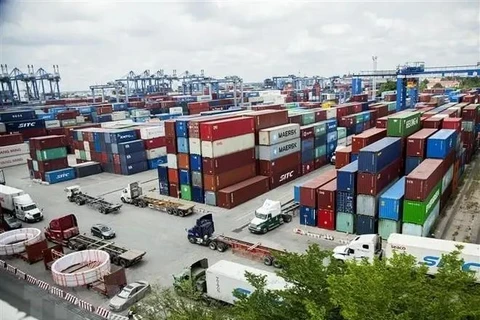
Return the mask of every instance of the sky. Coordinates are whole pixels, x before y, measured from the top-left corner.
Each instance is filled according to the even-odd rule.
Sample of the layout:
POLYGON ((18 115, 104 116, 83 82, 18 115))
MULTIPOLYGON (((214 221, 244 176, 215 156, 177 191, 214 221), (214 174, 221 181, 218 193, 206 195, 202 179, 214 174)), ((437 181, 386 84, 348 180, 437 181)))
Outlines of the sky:
POLYGON ((176 68, 178 75, 187 71, 198 75, 203 68, 206 76, 219 77, 236 75, 247 81, 262 81, 266 78, 283 75, 332 76, 372 69, 372 56, 378 56, 378 69, 391 69, 408 61, 423 61, 429 66, 468 65, 480 62, 480 1, 433 2, 429 1, 418 2, 407 0, 399 2, 321 1, 128 1, 11 1, 0 0, 0 62, 27 72, 27 63, 51 72, 53 63, 59 66, 62 79, 60 83, 61 90, 88 90, 89 85, 102 84, 125 76, 131 70, 138 74, 148 69, 153 73, 161 69, 168 75, 176 68))

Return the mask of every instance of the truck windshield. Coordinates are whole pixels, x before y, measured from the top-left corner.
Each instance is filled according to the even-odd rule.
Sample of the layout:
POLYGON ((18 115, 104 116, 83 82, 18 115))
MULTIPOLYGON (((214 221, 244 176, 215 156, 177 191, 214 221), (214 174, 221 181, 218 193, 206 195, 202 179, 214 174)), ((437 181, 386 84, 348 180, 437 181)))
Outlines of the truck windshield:
POLYGON ((255 217, 256 217, 260 219, 265 220, 267 219, 267 215, 266 214, 262 214, 256 211, 255 213, 255 217))
POLYGON ((22 206, 22 210, 25 211, 29 211, 37 208, 35 204, 30 204, 32 205, 22 206))

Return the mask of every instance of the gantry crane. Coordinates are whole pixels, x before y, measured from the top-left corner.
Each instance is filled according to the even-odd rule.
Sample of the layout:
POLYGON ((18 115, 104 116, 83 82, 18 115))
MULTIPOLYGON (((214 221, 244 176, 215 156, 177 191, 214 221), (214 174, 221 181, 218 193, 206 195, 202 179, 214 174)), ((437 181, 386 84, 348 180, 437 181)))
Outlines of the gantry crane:
POLYGON ((176 74, 176 70, 173 70, 173 76, 166 75, 162 69, 153 74, 152 75, 148 69, 139 74, 136 74, 132 71, 128 72, 125 76, 120 79, 115 80, 116 83, 121 83, 125 89, 126 97, 126 102, 129 102, 129 97, 132 93, 138 96, 142 95, 142 96, 148 93, 158 92, 165 93, 172 91, 172 81, 178 81, 179 79, 176 74))

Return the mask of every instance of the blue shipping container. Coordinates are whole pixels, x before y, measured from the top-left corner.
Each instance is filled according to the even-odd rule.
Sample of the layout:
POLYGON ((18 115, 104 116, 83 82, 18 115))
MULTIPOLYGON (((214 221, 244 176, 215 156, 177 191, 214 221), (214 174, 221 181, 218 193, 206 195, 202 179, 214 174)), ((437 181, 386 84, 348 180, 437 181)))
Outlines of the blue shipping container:
POLYGON ((202 166, 203 160, 201 156, 199 155, 194 154, 190 154, 190 167, 192 171, 197 171, 201 172, 202 170, 202 166))
POLYGON ((126 165, 143 161, 146 161, 146 153, 142 151, 141 152, 137 152, 126 154, 120 154, 120 163, 122 166, 126 166, 126 165))
POLYGON ((177 140, 177 144, 178 152, 181 153, 189 153, 189 142, 188 138, 182 137, 178 137, 177 140))
POLYGON ((314 144, 315 142, 315 147, 317 147, 321 146, 326 145, 327 141, 327 135, 325 134, 317 137, 315 137, 314 144))
POLYGON ((295 185, 294 188, 294 201, 298 203, 300 202, 300 186, 302 185, 295 185))
MULTIPOLYGON (((337 190, 340 191, 353 192, 355 194, 358 169, 358 161, 355 161, 337 170, 337 190)), ((339 212, 344 212, 343 210, 339 212)))
POLYGON ((370 121, 371 117, 371 113, 368 111, 364 113, 364 119, 363 117, 364 122, 366 122, 370 121))
POLYGON ((327 137, 327 143, 331 143, 337 141, 338 139, 338 132, 336 131, 332 132, 328 132, 327 137))
POLYGON ((441 129, 427 139, 427 158, 445 159, 450 152, 454 149, 457 139, 457 134, 455 130, 447 129, 441 129))
POLYGON ((310 226, 316 226, 316 210, 317 209, 304 206, 300 206, 300 224, 310 226))
POLYGON ((405 175, 407 175, 415 169, 423 160, 421 157, 414 157, 408 156, 406 157, 405 166, 405 175))
POLYGON ((356 213, 356 197, 354 193, 350 192, 341 191, 337 191, 336 196, 336 208, 337 212, 349 213, 354 214, 356 213))
POLYGON ((159 165, 157 169, 158 174, 158 178, 160 182, 164 182, 168 184, 168 167, 169 166, 161 164, 163 165, 159 165))
POLYGON ((145 149, 144 143, 143 140, 134 140, 136 141, 132 141, 115 144, 111 144, 111 146, 113 153, 123 154, 127 154, 144 151, 145 149))
POLYGON ((47 113, 43 113, 41 114, 37 114, 36 117, 37 119, 50 120, 55 120, 55 116, 56 115, 47 113))
POLYGON ((14 110, 10 111, 0 112, 0 122, 5 122, 18 121, 34 119, 37 117, 34 110, 13 111, 14 110))
POLYGON ((75 179, 75 170, 72 168, 67 168, 58 170, 52 171, 50 171, 45 173, 45 178, 48 183, 53 184, 74 179, 75 179))
POLYGON ((405 177, 403 177, 390 187, 384 193, 380 195, 379 202, 379 219, 387 219, 396 221, 401 220, 402 216, 403 208, 403 202, 405 191, 405 177))
POLYGON ((32 119, 30 120, 24 120, 20 121, 6 122, 5 125, 7 132, 13 132, 25 130, 30 129, 34 129, 45 128, 45 120, 41 119, 32 119))
POLYGON ((363 132, 364 130, 364 123, 357 123, 355 126, 355 134, 359 134, 363 132))
POLYGON ((80 113, 85 115, 88 114, 92 113, 93 108, 90 106, 84 106, 82 107, 78 107, 77 109, 80 113))
POLYGON ((396 160, 401 156, 401 138, 396 138, 388 137, 380 140, 361 149, 358 156, 358 168, 359 172, 376 173, 380 172, 384 168, 388 165, 392 163, 396 160))
POLYGON ((337 123, 336 119, 331 119, 333 120, 326 120, 325 123, 326 121, 327 132, 336 132, 337 130, 337 123))
POLYGON ((357 161, 358 159, 358 154, 354 154, 352 153, 350 157, 351 161, 354 162, 352 161, 357 161))
POLYGON ((314 145, 315 139, 313 138, 308 138, 310 139, 302 140, 301 143, 301 148, 302 152, 308 150, 314 149, 314 145))
POLYGON ((156 169, 159 165, 168 163, 167 162, 167 156, 163 156, 158 158, 147 160, 148 168, 151 169, 156 169))
POLYGON ((357 235, 368 234, 377 234, 378 228, 378 221, 375 217, 363 215, 356 215, 356 221, 355 225, 356 229, 355 231, 357 235))
POLYGON ((315 152, 314 148, 309 150, 303 151, 301 155, 302 161, 302 163, 305 163, 310 162, 314 160, 315 152))
POLYGON ((204 203, 205 198, 203 189, 199 187, 192 187, 191 190, 192 196, 192 200, 195 202, 200 203, 204 203))
POLYGON ((337 141, 329 143, 327 143, 327 147, 326 149, 327 155, 330 154, 331 156, 335 150, 337 146, 337 141))
POLYGON ((112 103, 113 112, 114 111, 124 111, 128 110, 128 104, 126 103, 112 103))
POLYGON ((126 142, 133 141, 138 139, 137 134, 135 130, 120 130, 116 132, 105 133, 105 142, 110 143, 121 143, 126 142))
POLYGON ((190 185, 191 183, 190 175, 190 171, 188 170, 183 169, 179 170, 179 176, 180 184, 183 185, 190 185))
POLYGON ((184 137, 184 138, 188 137, 188 120, 177 120, 176 123, 176 136, 179 137, 184 137))
POLYGON ((122 166, 121 169, 123 175, 129 175, 134 174, 148 170, 148 166, 146 161, 142 161, 142 162, 133 163, 125 166, 122 166))
POLYGON ((92 113, 92 118, 93 122, 97 123, 101 123, 108 122, 112 121, 112 117, 111 114, 107 114, 97 115, 96 113, 92 113))
POLYGON ((169 196, 169 184, 164 182, 159 182, 159 191, 160 195, 169 196))

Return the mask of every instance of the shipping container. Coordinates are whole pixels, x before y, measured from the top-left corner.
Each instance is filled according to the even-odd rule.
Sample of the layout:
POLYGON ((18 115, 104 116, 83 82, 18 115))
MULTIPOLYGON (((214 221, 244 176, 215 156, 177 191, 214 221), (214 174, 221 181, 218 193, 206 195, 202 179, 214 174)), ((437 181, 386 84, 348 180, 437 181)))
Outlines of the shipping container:
POLYGON ((406 154, 407 156, 424 158, 426 155, 426 151, 427 139, 435 133, 437 132, 437 129, 423 129, 411 135, 407 138, 406 149, 406 154))
POLYGON ((32 165, 34 170, 43 172, 54 171, 66 168, 68 167, 68 162, 66 157, 62 158, 56 159, 55 160, 41 161, 32 160, 32 165))
POLYGON ((233 137, 247 134, 254 133, 254 119, 249 117, 226 119, 209 122, 201 123, 200 126, 200 136, 201 140, 206 141, 215 141, 233 137))
POLYGON ((400 138, 394 138, 388 137, 380 140, 364 148, 359 152, 358 159, 358 171, 368 173, 377 173, 390 164, 401 157, 402 146, 400 138))
POLYGON ((336 211, 338 212, 342 212, 351 214, 355 214, 356 208, 356 196, 355 194, 351 192, 337 191, 336 198, 336 211))
POLYGON ((442 179, 442 186, 441 190, 442 196, 446 190, 450 185, 452 181, 453 177, 453 175, 454 165, 452 164, 447 170, 442 179))
POLYGON ((386 219, 379 219, 378 228, 378 233, 381 237, 383 239, 388 239, 389 236, 393 233, 401 233, 402 223, 402 221, 398 221, 386 219))
POLYGON ((45 127, 45 120, 41 119, 26 119, 26 120, 7 122, 3 123, 5 124, 6 131, 10 133, 15 132, 22 132, 31 129, 44 129, 45 127))
POLYGON ((190 170, 190 165, 189 161, 190 159, 189 154, 182 153, 178 153, 177 156, 177 164, 179 169, 181 169, 190 170))
POLYGON ((171 153, 167 154, 167 163, 169 168, 174 169, 178 169, 178 165, 177 156, 176 154, 169 154, 171 153))
POLYGON ((209 205, 216 206, 216 193, 211 191, 206 191, 204 192, 205 204, 209 205))
POLYGON ((35 110, 17 110, 13 111, 4 111, 0 112, 0 122, 8 122, 15 121, 28 120, 35 119, 36 117, 35 110))
POLYGON ((385 129, 374 128, 365 131, 362 133, 353 137, 352 144, 352 151, 353 153, 357 153, 363 148, 381 139, 385 138, 387 134, 387 130, 385 129))
POLYGON ((347 165, 351 162, 351 158, 352 148, 353 147, 349 146, 336 151, 335 154, 335 165, 336 169, 339 169, 347 165))
POLYGON ((23 143, 5 146, 0 147, 0 158, 7 157, 29 154, 29 145, 25 143, 21 142, 23 143))
POLYGON ((200 188, 203 188, 203 177, 202 172, 196 171, 191 171, 191 182, 192 186, 200 188))
POLYGON ((450 152, 455 148, 457 137, 457 132, 454 130, 446 129, 442 129, 428 138, 427 143, 427 158, 445 159, 450 152))
POLYGON ((356 214, 359 215, 363 215, 375 217, 378 217, 378 208, 379 196, 366 195, 362 194, 358 194, 356 200, 356 214))
POLYGON ((108 132, 104 135, 106 144, 107 143, 118 144, 132 141, 137 140, 138 140, 137 133, 135 130, 125 129, 121 129, 123 130, 116 130, 113 132, 108 132))
POLYGON ((139 152, 144 152, 145 148, 144 145, 143 140, 135 140, 127 142, 115 143, 110 144, 112 152, 124 155, 125 154, 129 154, 139 152))
POLYGON ((234 169, 234 170, 221 173, 217 175, 211 175, 203 174, 203 185, 205 190, 212 191, 217 191, 224 188, 235 184, 242 181, 246 180, 255 176, 256 172, 256 163, 245 165, 234 169))
POLYGON ((192 199, 192 193, 191 186, 189 185, 180 185, 180 193, 181 199, 191 201, 192 199))
POLYGON ((430 235, 432 228, 439 216, 440 207, 440 203, 438 201, 437 203, 423 224, 405 223, 402 224, 402 233, 404 234, 422 237, 426 237, 430 235))
POLYGON ((335 222, 336 214, 334 210, 323 209, 319 209, 318 211, 317 209, 317 227, 324 229, 331 230, 335 230, 335 222))
MULTIPOLYGON (((432 190, 426 199, 422 201, 404 200, 403 215, 402 222, 410 223, 422 225, 426 220, 430 213, 434 208, 439 201, 441 196, 441 182, 439 182, 432 190)), ((408 185, 406 189, 408 191, 408 185)))
MULTIPOLYGON (((301 142, 299 138, 297 138, 288 141, 273 145, 269 146, 258 146, 258 159, 263 160, 271 161, 290 154, 298 152, 301 150, 301 142)), ((313 154, 312 157, 313 159, 313 154)))
POLYGON ((401 112, 388 117, 387 128, 387 135, 391 137, 405 137, 410 135, 419 130, 421 125, 420 120, 421 112, 401 112))
POLYGON ((171 197, 178 198, 180 197, 180 193, 178 184, 172 183, 170 181, 169 188, 169 194, 171 197))
MULTIPOLYGON (((318 189, 317 200, 317 206, 315 206, 319 209, 324 209, 331 210, 335 212, 336 210, 336 202, 337 184, 337 180, 335 179, 330 182, 322 186, 318 189)), ((337 179, 338 177, 338 172, 337 174, 337 179)))
POLYGON ((286 124, 279 126, 273 127, 260 130, 259 135, 259 145, 272 145, 280 143, 300 137, 300 126, 297 124, 286 124))
MULTIPOLYGON (((255 144, 255 138, 254 134, 248 134, 235 137, 219 140, 213 142, 207 141, 202 141, 201 143, 202 157, 207 158, 215 158, 223 156, 245 150, 249 149, 254 148, 255 144)), ((298 145, 299 148, 299 142, 298 145)))
POLYGON ((23 142, 23 139, 22 134, 19 133, 16 133, 12 134, 0 135, 0 147, 5 146, 20 144, 24 143, 23 142))
POLYGON ((429 117, 423 121, 423 128, 440 129, 441 129, 443 120, 443 118, 439 118, 429 117))
POLYGON ((338 191, 342 191, 351 192, 355 193, 357 183, 358 165, 358 161, 355 161, 341 168, 337 172, 337 187, 338 191))
POLYGON ((355 215, 353 214, 341 212, 337 212, 336 215, 336 231, 352 234, 355 232, 355 215))
POLYGON ((288 168, 291 168, 300 164, 301 158, 301 154, 298 152, 285 156, 272 161, 260 160, 258 161, 259 165, 259 175, 270 176, 275 175, 288 168))
POLYGON ((355 233, 359 235, 366 234, 377 234, 378 228, 378 221, 376 217, 361 215, 356 214, 356 221, 355 226, 356 228, 355 233))
POLYGON ((324 172, 320 175, 308 181, 301 186, 300 203, 302 205, 311 207, 315 207, 317 203, 317 190, 322 186, 331 181, 335 179, 337 174, 336 170, 332 169, 324 172))
POLYGON ((203 161, 201 156, 196 154, 190 154, 190 166, 191 170, 198 171, 202 171, 202 163, 203 161))
POLYGON ((29 157, 29 155, 27 154, 20 154, 22 155, 9 156, 0 158, 0 168, 12 167, 13 166, 26 164, 29 157))
POLYGON ((64 169, 47 172, 45 172, 45 181, 50 183, 51 184, 59 183, 60 182, 67 181, 75 179, 75 172, 73 168, 66 168, 64 169))
MULTIPOLYGON (((219 157, 211 158, 203 158, 203 170, 204 174, 214 175, 233 170, 243 165, 249 164, 255 162, 255 148, 251 148, 242 151, 219 157)), ((282 159, 280 158, 275 161, 279 161, 282 159)))
POLYGON ((179 184, 179 170, 170 168, 168 170, 168 182, 170 183, 179 184))
POLYGON ((397 159, 379 172, 374 174, 371 173, 359 172, 357 178, 357 190, 358 194, 362 194, 375 196, 379 194, 386 187, 392 182, 397 180, 401 174, 402 164, 402 159, 397 159))
POLYGON ((252 117, 254 118, 255 129, 257 132, 263 129, 281 125, 289 123, 288 118, 288 110, 263 110, 244 114, 243 116, 252 117))
POLYGON ((190 185, 191 183, 190 172, 189 170, 181 169, 179 171, 179 180, 181 185, 190 185))
POLYGON ((302 169, 300 164, 298 164, 282 170, 277 170, 278 172, 273 174, 269 176, 270 189, 273 189, 290 182, 294 180, 302 175, 302 169))
POLYGON ((223 189, 217 192, 216 202, 219 207, 230 209, 245 202, 254 198, 268 191, 269 189, 269 184, 268 177, 262 176, 257 176, 250 179, 241 182, 223 189))
POLYGON ((314 208, 309 207, 305 206, 300 206, 300 215, 299 213, 300 219, 300 224, 303 225, 312 226, 316 226, 317 216, 316 209, 314 208))
POLYGON ((426 159, 406 177, 406 184, 405 199, 410 200, 418 201, 422 201, 426 199, 430 194, 433 188, 441 181, 443 173, 442 172, 442 160, 436 159, 426 159))
POLYGON ((165 125, 160 122, 159 125, 148 127, 142 127, 139 129, 139 133, 140 139, 146 140, 158 138, 166 136, 165 135, 165 125))
POLYGON ((189 139, 184 137, 178 137, 177 140, 177 148, 179 153, 184 153, 186 154, 190 152, 189 147, 189 139))
POLYGON ((56 159, 63 158, 67 157, 67 152, 65 147, 59 147, 61 148, 56 148, 41 150, 36 150, 34 151, 35 159, 39 161, 53 160, 56 159))
POLYGON ((169 179, 168 178, 168 170, 169 170, 167 165, 159 165, 157 168, 158 178, 160 182, 164 182, 168 183, 169 179))
POLYGON ((423 160, 423 158, 419 157, 415 157, 407 156, 405 162, 405 175, 407 175, 411 173, 414 169, 420 165, 423 160))

